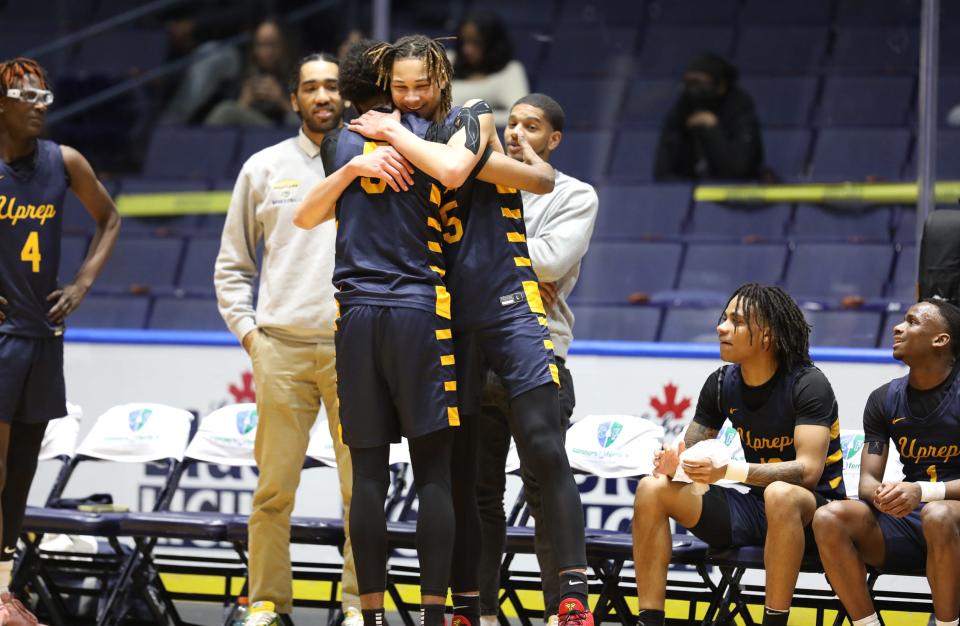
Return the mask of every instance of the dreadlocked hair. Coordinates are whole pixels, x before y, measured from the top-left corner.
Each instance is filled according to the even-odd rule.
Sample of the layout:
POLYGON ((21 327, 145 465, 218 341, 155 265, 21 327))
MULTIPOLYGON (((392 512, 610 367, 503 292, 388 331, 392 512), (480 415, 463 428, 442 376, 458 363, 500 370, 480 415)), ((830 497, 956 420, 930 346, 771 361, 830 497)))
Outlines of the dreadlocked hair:
POLYGON ((399 59, 420 59, 424 64, 428 78, 441 88, 440 104, 434 116, 434 122, 442 122, 452 107, 452 80, 453 70, 440 39, 432 39, 423 35, 409 35, 400 38, 392 43, 382 43, 374 46, 367 52, 378 71, 377 85, 389 92, 394 62, 399 59))
POLYGON ((754 283, 747 283, 739 287, 730 298, 728 304, 736 300, 743 317, 746 321, 751 341, 753 340, 753 322, 766 328, 772 336, 777 358, 781 366, 788 371, 801 366, 807 366, 813 364, 809 355, 809 337, 811 328, 795 301, 782 288, 754 283))
POLYGON ((48 80, 46 72, 35 60, 23 57, 19 57, 6 61, 0 62, 0 93, 5 94, 8 89, 14 88, 15 83, 18 79, 22 81, 26 75, 31 74, 36 77, 40 83, 40 87, 44 89, 48 89, 48 80))

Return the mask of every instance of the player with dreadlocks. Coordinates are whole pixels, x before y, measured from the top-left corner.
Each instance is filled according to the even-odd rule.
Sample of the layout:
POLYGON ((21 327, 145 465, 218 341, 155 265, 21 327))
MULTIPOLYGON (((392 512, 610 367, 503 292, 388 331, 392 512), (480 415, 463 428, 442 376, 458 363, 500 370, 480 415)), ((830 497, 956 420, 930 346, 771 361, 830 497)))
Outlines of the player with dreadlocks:
MULTIPOLYGON (((511 408, 510 428, 521 456, 542 487, 544 514, 541 521, 554 554, 563 591, 558 607, 548 607, 565 626, 592 626, 593 618, 588 609, 585 546, 582 504, 565 452, 558 389, 559 377, 537 280, 527 247, 521 196, 509 181, 495 180, 492 184, 480 176, 445 185, 455 188, 441 210, 447 269, 445 281, 451 293, 461 424, 456 435, 453 491, 457 520, 455 557, 451 580, 455 621, 475 626, 479 619, 479 545, 482 540, 476 498, 476 428, 487 367, 499 376, 508 392, 511 408)), ((409 36, 377 49, 382 81, 390 88, 397 109, 434 121, 449 120, 451 70, 441 43, 423 36, 409 36)), ((395 117, 373 111, 352 122, 350 128, 370 138, 387 141, 417 168, 444 180, 447 168, 439 146, 421 140, 402 128, 395 117)), ((506 156, 493 128, 493 114, 483 101, 473 108, 477 115, 456 120, 468 131, 468 147, 483 150, 484 159, 506 156), (479 123, 479 132, 472 132, 471 123, 479 123)))
POLYGON ((77 308, 109 256, 119 234, 120 218, 112 199, 97 179, 87 160, 76 150, 39 138, 44 129, 44 117, 54 98, 45 72, 33 59, 17 58, 0 63, 0 484, 2 488, 2 546, 0 550, 0 624, 36 624, 35 618, 9 594, 12 563, 47 421, 67 415, 63 369, 63 335, 65 318, 77 308), (58 281, 64 198, 68 186, 77 195, 97 226, 84 262, 70 282, 61 286, 58 281))
POLYGON ((639 604, 638 626, 663 626, 667 569, 671 555, 670 517, 712 546, 720 548, 748 545, 765 546, 766 594, 763 625, 785 626, 804 551, 815 550, 810 522, 819 506, 844 497, 837 403, 828 380, 809 358, 809 327, 796 303, 780 288, 751 283, 739 287, 729 300, 717 326, 721 359, 730 363, 710 375, 702 388, 693 420, 678 447, 656 453, 654 475, 641 479, 636 492, 633 526, 633 548, 639 604), (701 497, 682 482, 670 480, 680 464, 678 454, 700 442, 715 438, 727 418, 738 431, 745 459, 714 467, 710 460, 684 459, 682 468, 690 480, 711 485, 701 497), (751 486, 747 493, 713 484, 724 478, 751 486))

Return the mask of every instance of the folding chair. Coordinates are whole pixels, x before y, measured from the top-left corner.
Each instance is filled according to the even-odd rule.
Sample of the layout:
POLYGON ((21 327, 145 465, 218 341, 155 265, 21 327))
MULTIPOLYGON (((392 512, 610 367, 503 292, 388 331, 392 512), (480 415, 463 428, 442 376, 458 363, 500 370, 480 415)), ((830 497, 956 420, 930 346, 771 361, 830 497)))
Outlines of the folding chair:
POLYGON ((24 522, 24 578, 36 591, 54 626, 74 625, 80 618, 65 606, 63 595, 98 596, 96 624, 113 624, 132 608, 125 601, 134 590, 157 624, 183 624, 162 586, 146 589, 134 579, 142 563, 139 549, 130 550, 121 545, 121 522, 127 513, 90 513, 67 509, 54 508, 80 463, 86 461, 109 461, 127 464, 138 463, 158 464, 165 467, 163 486, 151 510, 158 511, 166 509, 183 471, 182 460, 193 420, 189 412, 159 404, 134 403, 114 407, 100 416, 77 450, 58 482, 56 493, 44 508, 28 507, 24 522), (110 553, 80 556, 73 553, 40 552, 39 547, 44 533, 58 533, 92 535, 106 539, 110 553), (79 575, 96 576, 101 582, 94 591, 73 588, 56 580, 79 575))

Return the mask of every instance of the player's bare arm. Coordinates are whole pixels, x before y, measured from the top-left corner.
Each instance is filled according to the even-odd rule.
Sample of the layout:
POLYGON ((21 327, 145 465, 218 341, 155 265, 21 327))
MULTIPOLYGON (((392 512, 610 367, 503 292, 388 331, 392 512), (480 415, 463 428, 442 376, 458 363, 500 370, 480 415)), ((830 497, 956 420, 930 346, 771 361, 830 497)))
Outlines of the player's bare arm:
POLYGON ((357 177, 377 178, 387 182, 388 186, 395 191, 407 191, 413 183, 413 169, 409 162, 393 148, 389 146, 382 146, 366 154, 353 157, 346 165, 328 176, 309 191, 296 209, 293 222, 297 226, 304 229, 310 229, 335 217, 336 202, 342 194, 357 177))
POLYGON ((114 202, 96 176, 88 161, 75 149, 61 145, 61 151, 70 180, 70 187, 77 196, 96 224, 96 230, 83 263, 70 283, 48 295, 47 300, 54 303, 47 315, 52 322, 59 324, 76 309, 91 286, 112 252, 119 235, 121 219, 114 202))
POLYGON ((371 110, 350 123, 349 128, 371 139, 386 141, 392 145, 416 167, 436 179, 446 187, 459 187, 465 182, 482 155, 482 147, 487 145, 493 130, 493 117, 488 106, 486 112, 478 112, 478 107, 465 106, 458 118, 459 129, 446 144, 431 142, 420 138, 401 124, 399 109, 389 114, 371 110), (482 123, 482 118, 489 118, 489 123, 482 123))
POLYGON ((538 194, 545 194, 553 191, 555 183, 555 169, 547 162, 542 160, 530 146, 523 135, 518 133, 518 141, 523 148, 524 163, 507 156, 501 152, 494 151, 484 166, 478 174, 477 178, 485 182, 507 186, 538 194))
POLYGON ((858 496, 861 501, 872 501, 882 483, 888 456, 889 448, 887 442, 874 441, 864 442, 860 458, 861 466, 858 487, 858 496))
POLYGON ((750 463, 746 484, 754 486, 765 486, 777 481, 781 481, 802 486, 812 490, 816 487, 822 474, 830 440, 830 429, 824 426, 812 425, 797 425, 794 432, 794 444, 796 451, 796 459, 792 461, 757 464, 750 463))
POLYGON ((921 498, 920 486, 916 483, 903 481, 883 482, 889 448, 887 442, 866 442, 861 453, 861 471, 858 492, 861 499, 873 503, 877 510, 895 517, 904 517, 919 505, 921 498))

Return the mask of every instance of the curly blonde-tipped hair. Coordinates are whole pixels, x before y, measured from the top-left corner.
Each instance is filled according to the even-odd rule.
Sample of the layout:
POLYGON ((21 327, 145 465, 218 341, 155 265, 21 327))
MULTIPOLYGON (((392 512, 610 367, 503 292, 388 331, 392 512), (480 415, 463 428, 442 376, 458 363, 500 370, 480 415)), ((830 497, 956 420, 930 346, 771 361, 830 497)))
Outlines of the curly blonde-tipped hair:
POLYGON ((373 47, 367 52, 377 69, 378 74, 377 85, 389 91, 394 60, 412 58, 419 59, 423 62, 429 79, 440 87, 441 94, 440 103, 432 121, 443 122, 452 107, 452 80, 453 70, 440 39, 432 39, 423 35, 408 35, 400 38, 392 43, 382 43, 373 47))
POLYGON ((43 89, 49 89, 48 79, 45 71, 37 62, 32 59, 22 57, 18 57, 7 61, 0 62, 0 94, 6 94, 7 90, 14 88, 15 83, 19 80, 23 80, 27 74, 35 76, 43 89))

